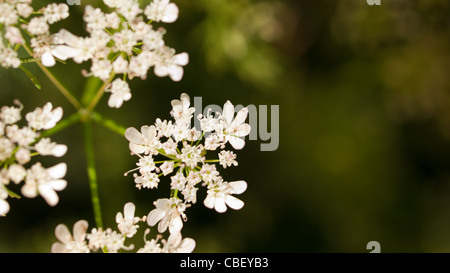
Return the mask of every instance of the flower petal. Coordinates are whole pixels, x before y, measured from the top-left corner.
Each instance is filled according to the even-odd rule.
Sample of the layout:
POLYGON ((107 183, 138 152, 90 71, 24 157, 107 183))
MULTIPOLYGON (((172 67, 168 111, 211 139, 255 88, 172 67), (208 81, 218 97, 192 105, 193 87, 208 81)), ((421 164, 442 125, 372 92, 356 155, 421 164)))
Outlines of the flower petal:
POLYGON ((237 150, 241 150, 245 145, 245 140, 242 139, 237 137, 231 136, 229 139, 229 141, 233 148, 237 150))
POLYGON ((215 200, 214 207, 217 212, 222 213, 226 212, 227 208, 227 206, 226 206, 224 198, 216 198, 215 200))
POLYGON ((167 215, 166 211, 159 209, 154 209, 149 213, 147 218, 147 222, 149 226, 153 226, 163 218, 167 215))
POLYGON ((247 184, 245 181, 241 180, 239 181, 229 182, 228 185, 229 186, 231 190, 228 192, 231 194, 240 194, 244 192, 247 188, 247 184))
POLYGON ((223 111, 223 116, 227 126, 229 126, 231 123, 233 119, 234 115, 234 106, 229 100, 224 104, 223 111))
POLYGON ((59 201, 59 197, 50 185, 40 185, 38 188, 39 194, 42 196, 49 206, 55 206, 59 201))
POLYGON ((127 128, 125 132, 125 136, 128 141, 138 144, 144 144, 145 140, 144 136, 136 129, 132 127, 128 128, 127 128))
POLYGON ((55 229, 55 235, 58 240, 64 244, 66 244, 73 240, 72 236, 67 226, 63 224, 59 224, 55 229))
POLYGON ((42 54, 41 59, 43 65, 47 67, 51 67, 55 65, 56 63, 56 62, 53 56, 50 51, 46 51, 46 52, 42 54))
POLYGON ((166 8, 164 15, 161 20, 163 22, 167 23, 171 23, 176 21, 178 17, 179 11, 178 7, 173 3, 171 3, 167 5, 166 8))
POLYGON ((56 165, 47 169, 48 173, 50 176, 50 177, 58 179, 64 177, 66 173, 67 169, 67 167, 66 163, 60 163, 56 165))
POLYGON ((235 210, 239 210, 240 209, 244 206, 244 202, 237 198, 231 195, 227 195, 225 198, 225 203, 231 208, 235 210))
POLYGON ((212 209, 214 208, 215 198, 213 195, 208 195, 205 199, 203 203, 204 203, 204 204, 207 208, 212 209))
POLYGON ((124 218, 131 221, 134 217, 135 213, 135 205, 131 202, 129 202, 125 204, 124 209, 124 218))
POLYGON ((85 220, 79 220, 74 224, 73 231, 73 236, 74 240, 80 242, 84 241, 88 227, 88 222, 85 220))

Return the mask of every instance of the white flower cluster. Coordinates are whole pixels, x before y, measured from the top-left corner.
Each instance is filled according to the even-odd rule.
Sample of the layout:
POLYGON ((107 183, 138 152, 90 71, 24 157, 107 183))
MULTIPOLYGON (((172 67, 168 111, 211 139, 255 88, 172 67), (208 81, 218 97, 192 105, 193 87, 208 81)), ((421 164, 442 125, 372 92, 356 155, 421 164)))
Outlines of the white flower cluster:
POLYGON ((33 48, 35 58, 42 59, 42 63, 47 66, 51 66, 55 64, 54 54, 52 54, 52 46, 55 36, 50 34, 49 25, 53 24, 69 16, 69 7, 65 4, 61 4, 51 3, 35 12, 31 4, 32 0, 0 0, 0 23, 2 31, 0 37, 0 65, 6 68, 11 67, 18 68, 21 63, 17 51, 19 47, 25 43, 21 30, 27 33, 31 38, 31 44, 33 48))
POLYGON ((32 112, 26 113, 25 118, 28 124, 24 127, 20 127, 16 124, 22 119, 21 113, 23 106, 16 100, 17 107, 13 106, 3 106, 0 110, 0 215, 6 215, 9 211, 10 207, 6 199, 10 196, 18 196, 6 187, 11 183, 18 184, 22 181, 26 182, 21 188, 22 195, 28 198, 35 198, 39 193, 50 206, 54 206, 60 201, 55 191, 61 191, 66 187, 67 182, 61 178, 65 177, 67 167, 65 163, 60 163, 52 167, 45 169, 39 161, 27 169, 24 165, 31 161, 31 157, 37 155, 61 157, 67 152, 67 146, 53 142, 48 138, 40 138, 40 131, 53 128, 63 115, 63 111, 61 107, 53 108, 52 104, 48 103, 42 108, 37 108, 32 112))
MULTIPOLYGON (((52 253, 85 253, 96 252, 100 249, 105 252, 112 253, 116 253, 122 250, 134 250, 134 245, 125 246, 125 240, 132 237, 136 234, 139 227, 138 223, 145 222, 146 217, 135 217, 135 205, 130 202, 124 205, 124 213, 119 212, 116 216, 116 221, 119 232, 113 231, 110 227, 105 230, 98 228, 93 228, 90 233, 87 233, 88 227, 88 222, 84 220, 80 220, 75 223, 73 229, 73 237, 67 227, 63 224, 58 225, 55 230, 55 235, 60 242, 53 243, 51 250, 52 253)), ((191 253, 195 247, 195 241, 190 238, 186 238, 182 239, 181 233, 171 233, 167 240, 161 240, 162 235, 157 235, 155 239, 148 241, 145 238, 151 230, 146 228, 144 240, 144 246, 136 251, 139 253, 191 253)))
POLYGON ((99 78, 105 82, 113 81, 105 91, 112 93, 107 104, 111 107, 118 108, 132 97, 126 78, 131 79, 135 77, 146 78, 148 70, 153 67, 156 75, 160 77, 168 76, 175 81, 180 81, 184 73, 183 66, 188 63, 188 53, 175 54, 175 50, 165 45, 163 38, 166 30, 162 28, 154 29, 150 22, 159 21, 168 23, 173 22, 178 18, 178 7, 173 3, 169 3, 169 0, 155 0, 143 9, 140 8, 137 0, 104 0, 105 4, 114 10, 109 13, 105 13, 99 8, 95 8, 89 5, 85 9, 84 17, 90 37, 78 37, 64 29, 59 31, 54 42, 52 54, 63 60, 71 58, 77 63, 91 61, 90 72, 84 75, 92 75, 99 78), (120 73, 124 76, 112 81, 113 77, 120 73))
POLYGON ((158 230, 161 234, 168 228, 171 234, 180 232, 186 219, 185 209, 197 201, 198 184, 207 187, 207 196, 203 203, 207 207, 221 213, 227 211, 227 206, 236 210, 241 209, 245 203, 233 196, 233 194, 242 194, 246 189, 248 184, 244 181, 225 182, 221 176, 214 163, 220 163, 223 168, 238 164, 236 160, 236 154, 228 150, 222 150, 218 154, 218 159, 206 159, 206 154, 215 151, 219 148, 224 149, 228 142, 236 149, 243 149, 245 142, 242 138, 250 133, 250 125, 245 123, 248 111, 245 107, 234 116, 234 107, 228 100, 225 104, 223 114, 216 113, 216 117, 199 115, 198 118, 201 124, 201 131, 190 127, 195 108, 190 107, 190 98, 184 92, 179 100, 173 100, 171 114, 175 122, 157 119, 155 125, 141 127, 141 132, 134 128, 128 128, 125 133, 126 138, 130 141, 129 146, 131 152, 139 157, 138 167, 130 171, 138 171, 134 175, 134 180, 137 188, 158 188, 161 176, 171 175, 170 179, 171 197, 159 199, 154 203, 156 208, 149 213, 147 221, 150 226, 158 225, 158 230), (161 155, 166 160, 155 161, 156 155, 161 155))

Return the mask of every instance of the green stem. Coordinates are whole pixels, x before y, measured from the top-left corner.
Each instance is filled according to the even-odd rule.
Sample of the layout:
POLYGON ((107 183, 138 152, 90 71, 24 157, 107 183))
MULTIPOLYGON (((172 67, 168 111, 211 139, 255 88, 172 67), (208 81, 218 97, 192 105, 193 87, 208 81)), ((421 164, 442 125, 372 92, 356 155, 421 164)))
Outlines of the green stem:
POLYGON ((118 124, 113 120, 105 118, 100 114, 96 112, 91 112, 90 114, 90 118, 101 125, 117 133, 122 136, 126 135, 125 134, 126 128, 123 126, 118 124))
POLYGON ((105 91, 105 89, 108 85, 114 78, 115 77, 115 73, 111 73, 110 78, 105 82, 103 84, 100 88, 91 102, 86 109, 88 112, 92 112, 92 111, 96 106, 103 95, 105 91))
POLYGON ((93 208, 94 216, 97 228, 103 228, 103 224, 101 210, 98 188, 97 173, 96 174, 93 142, 92 125, 90 120, 84 121, 84 135, 85 147, 87 166, 87 170, 89 181, 91 195, 91 199, 93 208))
MULTIPOLYGON (((40 62, 36 62, 39 67, 55 86, 66 98, 76 109, 80 109, 81 105, 78 101, 71 93, 67 88, 63 86, 59 80, 40 62)), ((32 51, 29 47, 28 45, 24 44, 24 47, 28 53, 32 56, 33 56, 33 52, 32 51)))

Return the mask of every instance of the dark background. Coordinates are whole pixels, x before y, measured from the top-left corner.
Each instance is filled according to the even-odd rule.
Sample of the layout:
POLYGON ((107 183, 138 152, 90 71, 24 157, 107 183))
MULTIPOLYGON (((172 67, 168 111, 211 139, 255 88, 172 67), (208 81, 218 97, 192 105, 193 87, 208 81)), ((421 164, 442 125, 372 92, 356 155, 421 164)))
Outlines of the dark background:
MULTIPOLYGON (((280 105, 279 148, 271 152, 260 152, 261 140, 247 141, 244 150, 237 151, 239 166, 220 172, 226 181, 245 180, 248 184, 248 190, 238 197, 246 203, 242 210, 219 214, 202 206, 205 190, 199 190, 198 204, 187 210, 188 220, 183 227, 183 235, 197 240, 196 252, 366 252, 367 243, 374 240, 380 243, 382 252, 450 252, 450 80, 448 76, 450 59, 450 1, 381 0, 381 6, 368 6, 365 0, 337 1, 182 0, 174 2, 180 7, 180 18, 173 24, 160 24, 168 30, 164 41, 179 52, 188 52, 190 57, 183 80, 176 83, 167 78, 157 78, 151 70, 146 81, 135 79, 130 82, 133 97, 119 109, 107 108, 107 96, 103 97, 97 110, 127 128, 153 124, 156 118, 169 119, 170 101, 186 91, 192 98, 201 96, 204 104, 222 104, 228 99, 235 104, 280 105)), ((64 223, 70 227, 79 219, 86 219, 94 226, 84 155, 81 124, 52 136, 54 141, 68 145, 69 149, 63 159, 41 159, 48 166, 62 160, 68 163, 67 188, 59 193, 60 203, 51 209, 42 198, 7 199, 12 207, 7 217, 0 218, 0 252, 49 252, 57 223, 64 223)), ((152 201, 169 195, 169 188, 162 179, 159 190, 137 190, 131 177, 122 174, 135 167, 137 157, 130 156, 126 139, 100 126, 95 126, 95 144, 101 202, 105 226, 115 228, 115 215, 128 200, 136 203, 138 215, 145 215, 153 208, 152 201)), ((16 97, 24 104, 26 113, 48 101, 64 108, 65 118, 75 111, 33 63, 28 67, 41 80, 42 90, 37 90, 21 70, 0 68, 0 105, 11 105, 16 97)), ((79 97, 85 82, 80 70, 90 64, 77 65, 70 61, 66 65, 58 64, 50 70, 79 97)), ((71 17, 52 27, 63 27, 84 36, 84 25, 81 18, 85 4, 99 5, 100 1, 81 0, 82 6, 70 6, 71 17)), ((133 242, 137 248, 142 246, 143 228, 133 242)), ((150 238, 157 233, 153 227, 150 238)))

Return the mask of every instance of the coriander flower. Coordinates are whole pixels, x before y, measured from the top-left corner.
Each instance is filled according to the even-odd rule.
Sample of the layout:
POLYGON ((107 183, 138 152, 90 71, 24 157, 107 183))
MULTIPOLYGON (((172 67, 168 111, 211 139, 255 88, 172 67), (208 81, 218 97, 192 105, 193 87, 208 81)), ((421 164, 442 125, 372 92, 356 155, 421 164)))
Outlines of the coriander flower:
POLYGON ((151 20, 158 22, 161 21, 167 23, 171 23, 177 20, 179 12, 179 10, 175 3, 169 3, 169 0, 155 0, 146 7, 144 12, 148 19, 151 20))
POLYGON ((135 217, 135 205, 130 202, 125 204, 124 209, 124 213, 118 212, 116 216, 116 223, 118 224, 118 228, 121 233, 125 236, 129 238, 133 237, 136 233, 139 226, 135 224, 137 223, 141 220, 139 217, 135 217))
POLYGON ((164 253, 191 253, 194 249, 196 245, 195 241, 194 240, 190 238, 186 238, 182 239, 182 236, 180 232, 176 232, 178 233, 171 233, 167 241, 162 249, 163 254, 164 253))
POLYGON ((174 198, 166 199, 168 198, 158 199, 154 204, 156 208, 150 212, 147 218, 147 222, 149 226, 155 226, 159 221, 158 228, 158 232, 163 233, 168 227, 170 232, 170 233, 179 232, 183 226, 183 222, 182 217, 186 222, 186 216, 184 213, 186 206, 180 199, 174 198))
POLYGON ((32 112, 26 114, 26 119, 30 127, 37 130, 50 129, 54 127, 58 121, 62 118, 63 112, 62 108, 58 107, 52 110, 53 106, 49 101, 43 108, 37 108, 32 112))
POLYGON ((0 184, 0 216, 4 216, 8 213, 10 209, 10 205, 9 204, 6 200, 7 199, 9 195, 6 187, 1 182, 0 184))
POLYGON ((235 118, 233 118, 235 113, 233 104, 228 100, 223 107, 223 121, 220 130, 224 132, 226 141, 230 142, 230 143, 235 149, 239 150, 243 148, 245 144, 245 142, 241 137, 247 136, 250 132, 250 125, 245 123, 244 123, 246 119, 248 114, 248 110, 246 107, 240 110, 237 114, 235 118))
POLYGON ((64 189, 67 185, 67 181, 62 179, 66 173, 67 169, 67 165, 64 163, 60 163, 50 168, 46 169, 42 167, 41 163, 38 162, 31 167, 27 172, 25 183, 21 190, 23 195, 28 198, 35 198, 38 194, 42 196, 47 203, 51 206, 55 206, 59 202, 59 198, 55 191, 60 191, 64 189))
POLYGON ((79 220, 74 224, 73 229, 73 237, 66 225, 62 224, 58 225, 55 230, 55 234, 57 238, 60 242, 56 242, 52 244, 51 251, 53 253, 89 253, 90 251, 86 243, 85 239, 87 234, 88 222, 84 220, 79 220))
POLYGON ((228 206, 233 209, 238 210, 244 206, 244 202, 231 195, 232 194, 240 194, 244 192, 247 187, 247 182, 240 180, 242 181, 229 182, 225 182, 219 181, 212 183, 208 184, 208 189, 207 196, 204 201, 204 205, 208 208, 212 209, 214 208, 217 212, 222 213, 226 211, 228 206))
POLYGON ((136 252, 139 253, 191 253, 194 249, 196 245, 195 241, 191 238, 186 238, 182 239, 182 236, 180 232, 172 233, 169 236, 167 241, 163 239, 159 233, 156 238, 149 241, 145 238, 149 233, 151 229, 146 229, 144 237, 145 245, 136 252))
POLYGON ((151 126, 141 126, 141 133, 134 128, 128 128, 125 133, 125 137, 130 141, 129 147, 132 152, 136 154, 158 154, 158 149, 160 149, 161 145, 157 135, 157 131, 155 126, 151 125, 151 126))
POLYGON ((112 108, 120 108, 122 105, 124 101, 128 101, 132 97, 128 83, 118 78, 112 82, 112 83, 110 87, 106 89, 106 92, 111 92, 111 95, 108 101, 108 106, 112 108))

